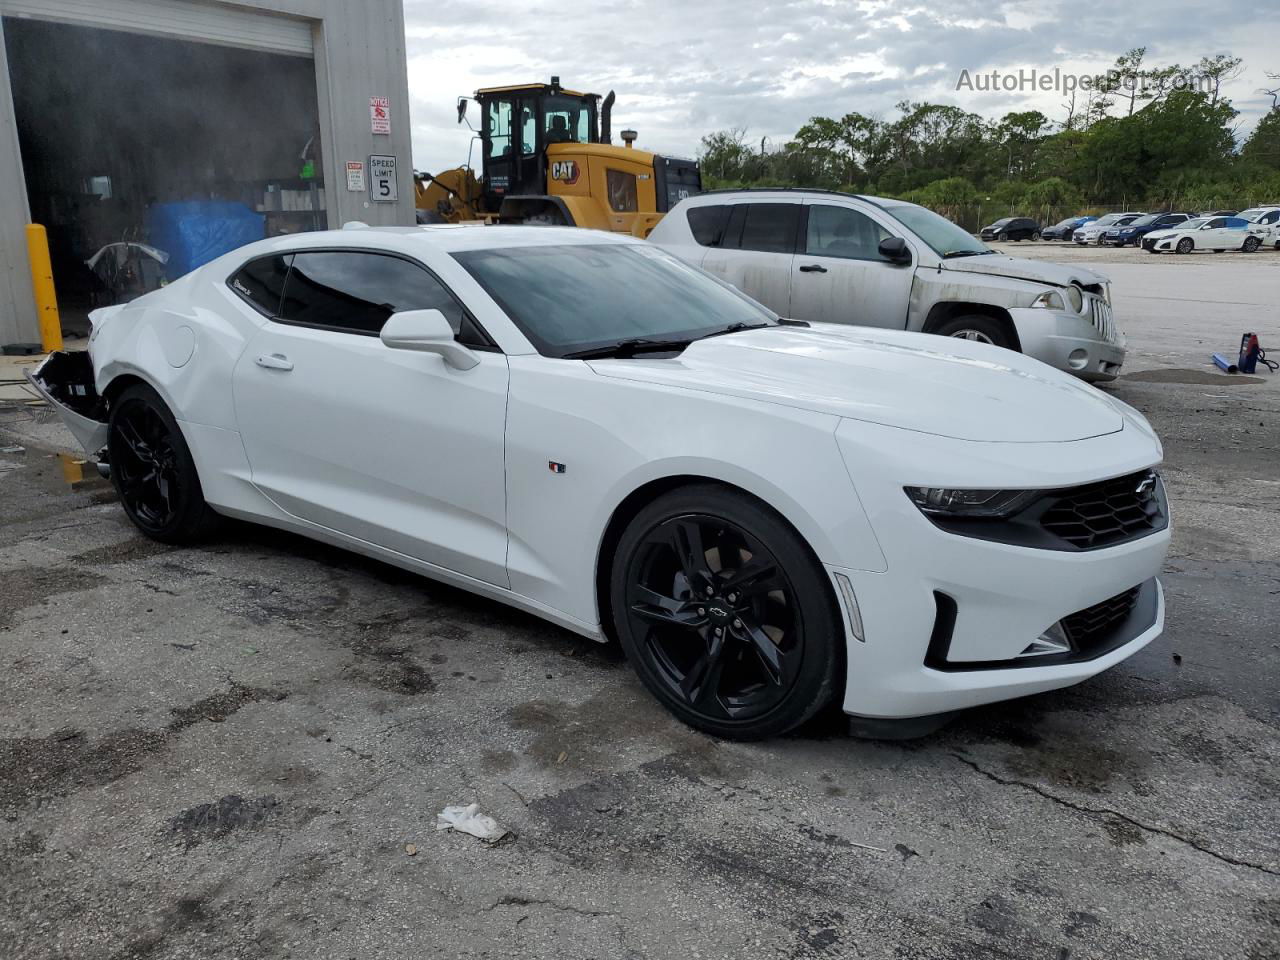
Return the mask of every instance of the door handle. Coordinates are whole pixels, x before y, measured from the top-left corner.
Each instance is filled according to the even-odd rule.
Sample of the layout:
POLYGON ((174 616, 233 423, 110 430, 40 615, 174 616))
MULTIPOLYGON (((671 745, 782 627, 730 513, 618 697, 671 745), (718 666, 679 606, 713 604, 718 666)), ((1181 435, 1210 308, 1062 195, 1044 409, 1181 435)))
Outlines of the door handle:
POLYGON ((283 355, 278 353, 268 355, 261 355, 256 358, 256 363, 263 368, 284 371, 291 371, 294 364, 283 355))
POLYGON ((799 267, 800 272, 811 273, 826 273, 827 269, 821 265, 815 264, 809 264, 807 265, 803 265, 799 267))

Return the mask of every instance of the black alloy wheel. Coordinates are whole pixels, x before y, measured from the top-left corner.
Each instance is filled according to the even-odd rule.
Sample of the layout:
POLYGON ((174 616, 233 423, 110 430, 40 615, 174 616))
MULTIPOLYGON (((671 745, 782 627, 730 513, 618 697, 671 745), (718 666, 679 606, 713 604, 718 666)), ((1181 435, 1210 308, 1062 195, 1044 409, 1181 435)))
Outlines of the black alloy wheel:
POLYGON ((1180 239, 1176 245, 1176 252, 1180 254, 1190 254, 1194 248, 1194 242, 1191 238, 1185 237, 1180 239))
POLYGON ((1250 236, 1245 239, 1242 249, 1247 253, 1254 253, 1259 249, 1261 242, 1259 238, 1255 236, 1250 236))
POLYGON ((766 506, 738 492, 714 487, 691 487, 666 495, 639 513, 622 537, 614 567, 611 595, 615 627, 625 651, 648 688, 687 724, 720 736, 737 739, 755 739, 783 733, 806 721, 830 702, 843 656, 844 633, 826 573, 794 531, 766 506))
POLYGON ((205 536, 216 523, 216 515, 205 502, 193 459, 177 424, 160 397, 152 388, 139 384, 125 389, 111 404, 107 450, 113 483, 129 518, 147 536, 165 543, 184 543, 205 536))

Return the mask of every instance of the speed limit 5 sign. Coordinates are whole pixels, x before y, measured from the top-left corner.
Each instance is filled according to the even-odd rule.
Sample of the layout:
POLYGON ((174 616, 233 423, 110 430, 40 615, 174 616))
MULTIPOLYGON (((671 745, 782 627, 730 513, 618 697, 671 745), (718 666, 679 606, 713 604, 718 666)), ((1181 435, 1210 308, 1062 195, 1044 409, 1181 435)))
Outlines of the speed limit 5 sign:
POLYGON ((378 155, 370 155, 368 165, 369 191, 371 200, 377 202, 394 202, 398 201, 397 178, 397 160, 396 156, 378 155))

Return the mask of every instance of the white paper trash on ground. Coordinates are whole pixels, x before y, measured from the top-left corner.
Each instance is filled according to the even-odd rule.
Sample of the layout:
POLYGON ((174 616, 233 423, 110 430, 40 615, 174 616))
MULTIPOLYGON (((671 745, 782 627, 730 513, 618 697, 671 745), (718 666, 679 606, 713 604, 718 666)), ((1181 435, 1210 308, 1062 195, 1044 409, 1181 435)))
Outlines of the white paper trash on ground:
POLYGON ((490 844, 496 844, 508 839, 514 839, 514 834, 502 827, 491 817, 479 812, 478 802, 465 806, 460 805, 446 806, 437 817, 436 830, 452 830, 476 837, 490 844))

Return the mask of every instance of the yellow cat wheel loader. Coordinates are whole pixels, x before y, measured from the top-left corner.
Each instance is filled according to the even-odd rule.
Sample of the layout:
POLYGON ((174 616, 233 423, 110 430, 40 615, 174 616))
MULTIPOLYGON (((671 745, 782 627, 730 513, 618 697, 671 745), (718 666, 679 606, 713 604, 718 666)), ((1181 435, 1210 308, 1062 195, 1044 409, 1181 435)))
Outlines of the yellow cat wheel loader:
MULTIPOLYGON (((667 157, 633 147, 637 134, 629 129, 621 132, 625 147, 611 144, 612 91, 606 97, 564 89, 556 76, 548 83, 480 89, 473 95, 480 112, 481 176, 477 178, 470 164, 435 175, 416 173, 416 202, 420 222, 450 222, 481 221, 546 225, 568 225, 614 231, 645 237, 666 212, 680 200, 701 191, 700 171, 696 161, 667 157)), ((458 99, 458 122, 466 120, 468 99, 458 99)))

